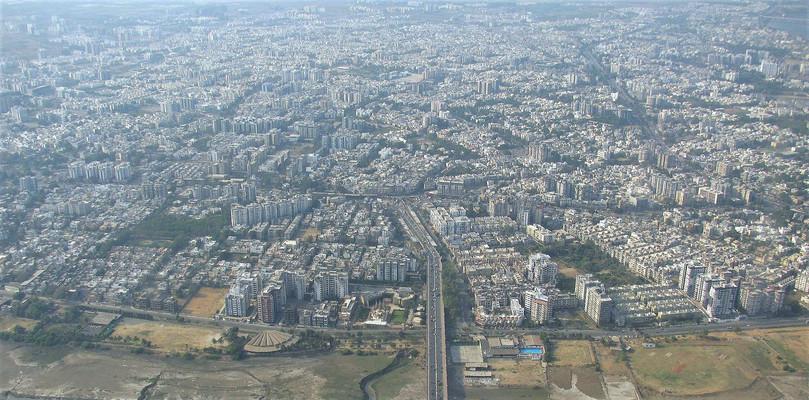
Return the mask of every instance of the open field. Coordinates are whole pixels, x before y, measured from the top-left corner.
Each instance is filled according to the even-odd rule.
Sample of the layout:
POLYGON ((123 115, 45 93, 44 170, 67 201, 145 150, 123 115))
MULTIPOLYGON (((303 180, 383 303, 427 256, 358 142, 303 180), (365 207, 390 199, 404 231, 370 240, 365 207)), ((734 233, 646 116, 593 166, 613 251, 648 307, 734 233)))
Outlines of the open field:
MULTIPOLYGON (((362 398, 362 392, 359 385, 359 380, 365 376, 382 369, 392 361, 393 357, 388 355, 348 356, 337 354, 332 354, 318 358, 320 362, 313 368, 313 374, 323 380, 320 390, 322 398, 337 399, 362 398)), ((394 390, 391 386, 385 390, 394 390)))
POLYGON ((759 375, 758 371, 774 371, 774 367, 770 359, 770 354, 763 344, 750 340, 714 341, 696 339, 663 344, 654 349, 646 349, 641 346, 635 346, 635 352, 630 355, 631 366, 639 384, 660 393, 685 396, 694 396, 740 389, 751 385, 759 375))
POLYGON ((229 288, 216 288, 204 287, 199 289, 192 299, 189 301, 183 309, 183 312, 186 313, 197 316, 206 317, 210 317, 216 314, 221 309, 224 304, 224 298, 229 288))
POLYGON ((148 340, 159 350, 166 352, 182 352, 212 346, 222 346, 212 344, 212 339, 221 337, 221 331, 216 329, 192 325, 185 325, 125 318, 116 327, 112 335, 125 337, 130 336, 148 340))
POLYGON ((809 372, 809 328, 786 328, 782 329, 763 331, 750 331, 749 334, 760 338, 771 348, 776 351, 793 367, 804 372, 809 372))
POLYGON ((3 315, 5 316, 0 317, 0 331, 9 331, 13 329, 17 325, 21 326, 27 329, 33 327, 37 321, 32 319, 22 318, 11 316, 7 316, 3 315))
POLYGON ((628 367, 625 362, 621 358, 623 353, 619 351, 614 351, 602 344, 597 344, 595 347, 602 372, 605 375, 611 375, 628 377, 630 372, 628 367))
POLYGON ((559 274, 570 278, 574 278, 581 273, 579 270, 573 267, 566 263, 560 262, 559 263, 559 274))
MULTIPOLYGON (((138 355, 114 349, 104 351, 79 349, 61 346, 43 348, 0 341, 0 394, 11 389, 23 398, 42 396, 50 398, 137 398, 145 393, 145 398, 234 399, 323 399, 362 398, 359 383, 363 377, 386 366, 393 358, 389 356, 345 356, 334 354, 298 357, 256 357, 238 361, 197 359, 193 361, 150 355, 138 355), (153 381, 155 386, 146 388, 153 381)), ((422 378, 420 360, 414 360, 399 371, 404 375, 386 380, 384 375, 380 380, 382 393, 398 393, 397 400, 422 400, 426 385, 422 378), (419 374, 415 379, 411 374, 419 374)))
POLYGON ((531 388, 532 387, 545 385, 544 372, 540 362, 527 360, 503 359, 489 359, 489 364, 495 377, 499 379, 500 386, 514 387, 514 386, 531 388))
POLYGON ((552 342, 553 350, 553 360, 552 362, 554 366, 581 366, 593 364, 594 360, 589 342, 584 340, 561 340, 552 342))
POLYGON ((379 378, 371 385, 378 399, 394 399, 399 400, 414 399, 421 399, 424 395, 423 388, 426 387, 426 371, 423 366, 425 361, 422 354, 415 358, 403 361, 402 365, 379 378))
POLYGON ((497 388, 475 387, 466 387, 464 390, 464 399, 469 400, 489 400, 493 399, 502 400, 533 400, 548 399, 549 393, 547 389, 543 388, 497 388))
POLYGON ((563 367, 551 366, 549 372, 549 377, 552 390, 552 394, 551 398, 569 399, 573 399, 582 397, 587 398, 604 399, 605 397, 598 372, 592 367, 563 367))

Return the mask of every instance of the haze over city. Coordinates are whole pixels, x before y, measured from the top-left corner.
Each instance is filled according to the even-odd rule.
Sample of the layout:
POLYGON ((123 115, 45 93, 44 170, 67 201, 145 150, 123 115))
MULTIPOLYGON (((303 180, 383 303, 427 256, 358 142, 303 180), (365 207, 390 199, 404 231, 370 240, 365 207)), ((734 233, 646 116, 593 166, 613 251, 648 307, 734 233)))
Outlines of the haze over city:
POLYGON ((592 399, 809 399, 809 146, 809 6, 803 1, 286 1, 0 1, 0 398, 15 399, 592 399))

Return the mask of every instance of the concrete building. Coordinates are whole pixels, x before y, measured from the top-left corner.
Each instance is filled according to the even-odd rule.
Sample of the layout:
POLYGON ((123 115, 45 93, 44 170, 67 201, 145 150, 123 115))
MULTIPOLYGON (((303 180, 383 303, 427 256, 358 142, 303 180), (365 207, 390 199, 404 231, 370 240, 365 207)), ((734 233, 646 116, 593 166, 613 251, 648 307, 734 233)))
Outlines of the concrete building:
POLYGON ((692 262, 686 262, 681 265, 679 284, 679 288, 690 297, 694 295, 697 278, 698 277, 706 272, 706 267, 692 262))
POLYGON ((552 318, 553 312, 553 302, 549 295, 543 293, 541 289, 535 288, 524 293, 526 317, 531 321, 538 324, 544 324, 552 318))
POLYGON ((322 272, 315 277, 314 282, 314 290, 315 300, 319 301, 328 300, 338 300, 349 294, 349 283, 348 274, 344 272, 329 271, 327 272, 322 272))
POLYGON ((585 311, 590 318, 600 327, 609 323, 611 319, 611 313, 613 304, 613 300, 607 295, 603 286, 595 286, 587 289, 587 294, 585 307, 585 311))
POLYGON ((232 317, 246 317, 249 304, 248 297, 248 293, 246 288, 238 284, 234 284, 230 289, 226 297, 226 315, 232 317))
POLYGON ((529 258, 528 274, 531 281, 536 284, 547 284, 556 285, 556 279, 559 269, 558 264, 552 262, 549 255, 539 253, 535 254, 532 254, 529 258))

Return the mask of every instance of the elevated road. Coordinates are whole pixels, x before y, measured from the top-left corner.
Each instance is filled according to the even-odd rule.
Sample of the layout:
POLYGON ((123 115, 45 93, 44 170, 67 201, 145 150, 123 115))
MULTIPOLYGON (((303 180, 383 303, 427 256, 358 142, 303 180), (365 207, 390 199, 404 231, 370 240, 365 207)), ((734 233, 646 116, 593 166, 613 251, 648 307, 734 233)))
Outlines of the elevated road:
POLYGON ((410 206, 400 201, 400 208, 403 221, 410 232, 421 245, 426 259, 427 287, 427 369, 428 375, 427 400, 448 399, 447 376, 446 345, 442 277, 442 262, 434 241, 429 235, 417 216, 410 206))

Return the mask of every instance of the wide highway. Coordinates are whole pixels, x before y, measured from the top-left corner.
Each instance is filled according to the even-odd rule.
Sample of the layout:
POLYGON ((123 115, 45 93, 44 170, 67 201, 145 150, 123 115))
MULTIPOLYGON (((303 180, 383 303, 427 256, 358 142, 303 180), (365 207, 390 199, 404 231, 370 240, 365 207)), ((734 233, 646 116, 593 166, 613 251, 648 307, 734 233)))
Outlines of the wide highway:
POLYGON ((446 356, 446 347, 444 317, 444 309, 442 293, 442 267, 441 258, 435 247, 435 243, 429 235, 413 210, 403 202, 400 202, 401 212, 404 222, 410 232, 420 244, 425 254, 427 279, 427 370, 428 376, 427 399, 431 400, 448 399, 446 356))

